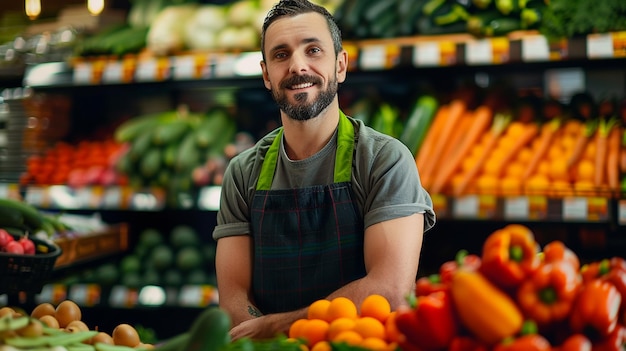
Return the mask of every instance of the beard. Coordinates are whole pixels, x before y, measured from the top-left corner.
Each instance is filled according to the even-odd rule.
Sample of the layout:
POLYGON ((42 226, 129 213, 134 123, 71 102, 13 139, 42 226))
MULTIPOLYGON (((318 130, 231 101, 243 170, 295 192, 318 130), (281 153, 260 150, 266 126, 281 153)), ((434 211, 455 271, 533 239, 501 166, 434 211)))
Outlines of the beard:
POLYGON ((321 91, 317 99, 309 103, 307 101, 309 94, 308 92, 298 93, 294 95, 296 103, 290 103, 287 96, 281 92, 291 86, 306 83, 312 83, 318 86, 322 84, 321 80, 316 77, 310 76, 295 76, 280 83, 280 89, 272 89, 271 94, 280 109, 291 119, 301 121, 306 121, 318 115, 331 104, 337 94, 338 88, 338 81, 336 77, 330 81, 327 88, 321 91))

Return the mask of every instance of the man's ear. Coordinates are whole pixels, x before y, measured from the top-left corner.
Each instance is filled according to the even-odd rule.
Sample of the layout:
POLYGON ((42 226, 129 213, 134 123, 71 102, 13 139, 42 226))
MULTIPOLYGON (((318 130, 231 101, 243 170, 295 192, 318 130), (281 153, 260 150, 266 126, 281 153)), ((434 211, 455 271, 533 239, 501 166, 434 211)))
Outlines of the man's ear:
POLYGON ((266 88, 266 89, 271 90, 271 84, 269 79, 269 75, 268 75, 266 63, 264 61, 260 61, 260 65, 262 70, 262 75, 264 84, 266 88))
POLYGON ((347 73, 348 61, 348 55, 347 50, 343 49, 338 53, 337 58, 336 66, 337 72, 337 78, 339 83, 343 83, 345 81, 347 73))

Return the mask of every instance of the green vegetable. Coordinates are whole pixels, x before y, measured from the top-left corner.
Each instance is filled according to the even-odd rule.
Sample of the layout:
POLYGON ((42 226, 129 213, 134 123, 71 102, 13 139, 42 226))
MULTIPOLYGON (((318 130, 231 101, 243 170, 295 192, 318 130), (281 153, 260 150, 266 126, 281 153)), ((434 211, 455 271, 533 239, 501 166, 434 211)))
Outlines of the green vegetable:
POLYGON ((566 38, 594 33, 605 33, 613 31, 622 31, 626 30, 626 2, 622 0, 606 0, 600 1, 578 0, 551 0, 549 4, 542 13, 543 17, 540 29, 541 33, 551 39, 566 38))

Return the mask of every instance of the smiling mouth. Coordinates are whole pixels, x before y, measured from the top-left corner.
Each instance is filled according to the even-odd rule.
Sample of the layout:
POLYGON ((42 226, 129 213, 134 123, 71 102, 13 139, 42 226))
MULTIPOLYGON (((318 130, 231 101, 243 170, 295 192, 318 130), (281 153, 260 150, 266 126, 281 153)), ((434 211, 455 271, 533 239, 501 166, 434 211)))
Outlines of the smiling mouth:
POLYGON ((291 86, 290 89, 293 90, 305 89, 313 86, 315 84, 313 83, 307 82, 309 83, 305 83, 294 85, 291 86))

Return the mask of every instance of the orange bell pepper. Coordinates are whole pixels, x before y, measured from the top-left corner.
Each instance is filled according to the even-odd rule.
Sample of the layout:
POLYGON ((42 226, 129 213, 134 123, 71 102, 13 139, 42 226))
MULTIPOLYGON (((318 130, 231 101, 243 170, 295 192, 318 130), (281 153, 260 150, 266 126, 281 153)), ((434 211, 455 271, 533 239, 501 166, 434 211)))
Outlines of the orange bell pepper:
POLYGON ((456 335, 452 340, 449 346, 447 351, 487 351, 489 350, 487 346, 480 342, 476 339, 472 337, 463 335, 456 335))
POLYGON ((520 308, 526 317, 535 321, 540 327, 544 327, 553 323, 565 320, 569 315, 578 292, 581 285, 581 280, 577 272, 571 264, 564 261, 557 261, 553 263, 542 263, 540 267, 527 279, 521 284, 517 292, 517 300, 520 308))
POLYGON ((570 249, 561 241, 556 240, 551 242, 544 246, 543 250, 544 262, 550 263, 555 262, 565 262, 572 265, 575 271, 579 271, 580 267, 580 261, 577 255, 570 249))
POLYGON ((480 272, 461 269, 454 274, 450 289, 455 308, 462 325, 482 342, 490 346, 500 342, 506 338, 516 335, 521 329, 523 322, 523 315, 513 299, 490 281, 480 272))
POLYGON ((599 279, 595 279, 582 285, 571 311, 569 322, 571 329, 576 333, 585 333, 594 342, 599 339, 609 336, 616 328, 618 324, 618 315, 621 302, 621 296, 616 287, 611 283, 605 280, 599 279))
POLYGON ((626 327, 622 325, 618 325, 608 336, 592 343, 592 351, 624 351, 626 344, 626 327))
POLYGON ((480 270, 486 277, 497 285, 505 289, 514 289, 538 268, 540 262, 539 255, 539 246, 535 240, 533 232, 525 226, 517 224, 510 224, 501 229, 497 230, 487 237, 483 245, 482 256, 481 255, 482 262, 480 270))
POLYGON ((414 309, 400 312, 396 316, 396 325, 399 331, 406 336, 406 340, 411 344, 422 350, 435 350, 447 348, 458 330, 458 325, 449 291, 444 290, 432 293, 426 296, 422 296, 418 297, 414 309))
POLYGON ((612 258, 594 262, 585 265, 581 268, 581 272, 584 282, 592 280, 597 278, 609 281, 615 286, 622 296, 622 301, 619 321, 626 326, 626 259, 619 257, 612 257, 612 258))

